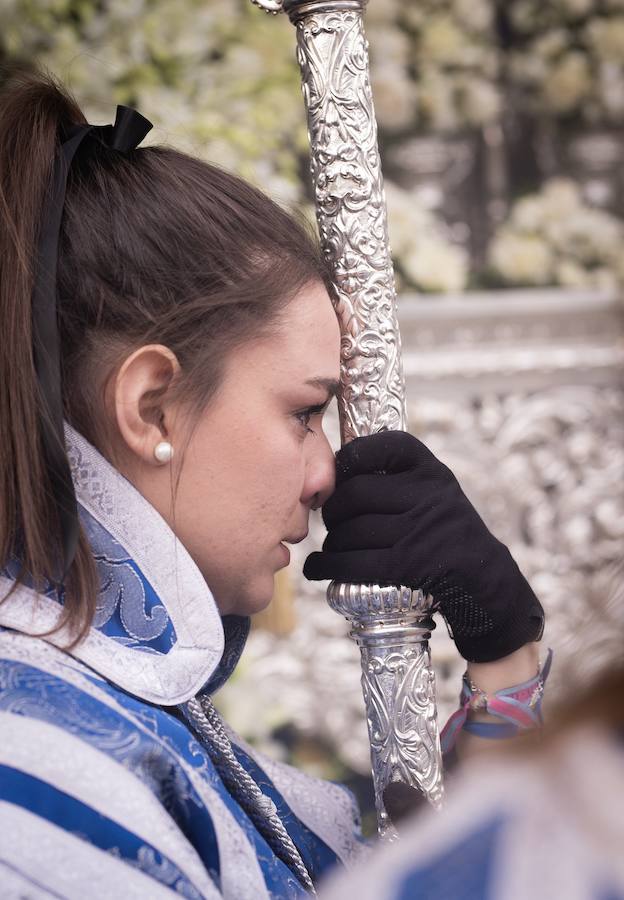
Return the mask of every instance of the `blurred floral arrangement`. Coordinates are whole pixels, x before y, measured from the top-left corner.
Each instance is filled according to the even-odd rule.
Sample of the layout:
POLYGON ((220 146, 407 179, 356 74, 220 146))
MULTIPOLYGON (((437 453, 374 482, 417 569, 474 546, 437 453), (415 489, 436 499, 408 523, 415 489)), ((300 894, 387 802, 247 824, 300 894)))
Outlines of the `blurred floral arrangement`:
POLYGON ((378 119, 381 128, 393 132, 416 127, 446 132, 481 126, 499 118, 502 102, 499 86, 499 57, 494 36, 494 5, 488 0, 424 0, 418 3, 386 2, 371 3, 367 11, 370 38, 371 76, 378 119))
POLYGON ((615 290, 624 280, 624 222, 605 211, 588 207, 583 201, 578 186, 569 179, 558 178, 547 181, 540 192, 522 197, 513 206, 508 220, 495 235, 489 249, 489 261, 494 280, 511 285, 558 285, 571 288, 591 288, 599 290, 615 290))
MULTIPOLYGON (((587 207, 572 183, 522 183, 529 195, 510 205, 509 216, 489 221, 491 180, 480 181, 486 168, 505 164, 488 158, 492 135, 502 134, 510 95, 520 106, 520 114, 621 125, 624 121, 624 0, 511 0, 502 7, 493 0, 370 0, 365 18, 371 49, 371 71, 382 153, 388 152, 386 188, 391 239, 400 287, 425 292, 456 292, 492 284, 610 287, 624 280, 622 226, 612 213, 587 207), (422 138, 423 146, 407 148, 411 164, 433 166, 425 177, 438 180, 438 195, 455 203, 451 217, 443 203, 432 204, 416 180, 391 170, 391 150, 422 138), (466 157, 445 166, 440 162, 440 143, 468 134, 466 157), (484 222, 477 256, 465 235, 478 232, 484 222), (435 147, 423 144, 431 134, 440 139, 435 147), (472 181, 472 193, 461 192, 472 181)), ((135 105, 156 124, 148 140, 170 143, 241 173, 287 205, 303 209, 311 202, 306 176, 308 144, 291 26, 286 17, 268 17, 243 0, 5 0, 0 5, 0 61, 38 61, 70 85, 92 121, 109 121, 116 103, 135 105)), ((503 209, 518 189, 509 170, 504 195, 493 198, 503 209)))
POLYGON ((546 4, 540 0, 518 0, 507 5, 508 15, 515 46, 509 57, 509 73, 511 82, 524 93, 527 106, 535 112, 560 117, 577 116, 589 123, 621 123, 624 115, 624 3, 620 0, 560 0, 546 4))
POLYGON ((403 190, 391 181, 386 181, 385 186, 388 214, 389 233, 399 288, 402 282, 415 287, 424 292, 459 292, 464 290, 468 282, 470 261, 467 251, 453 242, 443 222, 424 202, 420 193, 403 190))
POLYGON ((292 28, 284 16, 273 20, 256 10, 248 0, 34 0, 4 0, 0 6, 0 58, 28 61, 35 60, 61 78, 78 96, 90 121, 110 121, 117 103, 135 105, 156 125, 147 142, 166 142, 239 172, 283 201, 294 204, 302 199, 302 181, 299 175, 300 158, 307 150, 305 116, 301 101, 299 73, 293 50, 292 28))

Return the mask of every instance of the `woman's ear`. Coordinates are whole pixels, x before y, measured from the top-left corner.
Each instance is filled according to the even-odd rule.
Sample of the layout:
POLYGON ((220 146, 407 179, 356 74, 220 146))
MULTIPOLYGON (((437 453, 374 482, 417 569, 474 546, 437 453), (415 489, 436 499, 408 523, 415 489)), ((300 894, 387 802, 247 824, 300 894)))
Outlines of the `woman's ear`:
POLYGON ((123 452, 149 465, 160 465, 154 454, 155 447, 164 440, 173 443, 172 426, 172 409, 168 399, 173 380, 181 369, 175 354, 163 345, 145 345, 127 357, 111 381, 109 395, 113 416, 121 438, 123 452))

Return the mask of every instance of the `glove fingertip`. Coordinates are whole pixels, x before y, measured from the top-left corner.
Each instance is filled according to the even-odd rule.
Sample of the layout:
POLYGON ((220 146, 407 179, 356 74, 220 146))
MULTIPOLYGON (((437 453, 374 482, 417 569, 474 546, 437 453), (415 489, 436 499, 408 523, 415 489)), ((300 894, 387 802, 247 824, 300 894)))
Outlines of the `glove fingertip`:
POLYGON ((319 580, 323 580, 327 577, 322 572, 322 561, 324 554, 318 551, 315 551, 306 558, 303 568, 303 574, 306 579, 312 581, 319 580))

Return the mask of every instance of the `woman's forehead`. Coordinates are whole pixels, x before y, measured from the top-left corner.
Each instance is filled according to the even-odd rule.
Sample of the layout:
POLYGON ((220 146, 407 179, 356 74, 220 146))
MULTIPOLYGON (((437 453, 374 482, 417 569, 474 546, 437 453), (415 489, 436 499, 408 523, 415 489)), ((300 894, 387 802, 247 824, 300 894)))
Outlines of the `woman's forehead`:
POLYGON ((339 325, 332 303, 324 286, 314 284, 305 288, 291 301, 283 312, 278 329, 264 342, 260 352, 274 353, 279 356, 272 361, 277 364, 281 358, 282 366, 300 370, 302 380, 324 380, 328 382, 336 381, 339 377, 340 333, 339 325))

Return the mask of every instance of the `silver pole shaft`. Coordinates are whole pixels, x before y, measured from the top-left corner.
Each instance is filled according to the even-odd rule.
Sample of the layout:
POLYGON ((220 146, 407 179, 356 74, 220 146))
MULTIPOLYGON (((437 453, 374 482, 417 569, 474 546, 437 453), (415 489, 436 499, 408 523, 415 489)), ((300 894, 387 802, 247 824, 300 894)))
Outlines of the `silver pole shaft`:
MULTIPOLYGON (((377 141, 377 131, 369 75, 368 49, 362 19, 366 0, 283 0, 282 6, 297 29, 297 52, 307 113, 311 152, 311 170, 321 244, 333 268, 338 297, 336 308, 341 328, 341 389, 338 400, 342 443, 385 429, 407 429, 407 419, 393 268, 388 239, 386 207, 377 141)), ((443 788, 434 681, 428 643, 431 630, 431 598, 405 587, 380 587, 376 585, 346 585, 333 582, 328 589, 328 603, 352 623, 351 635, 360 646, 362 661, 362 686, 366 705, 379 833, 390 840, 397 835, 384 803, 384 792, 390 783, 398 782, 418 790, 436 808, 442 801, 443 788)), ((276 11, 276 0, 253 0, 276 11)))

